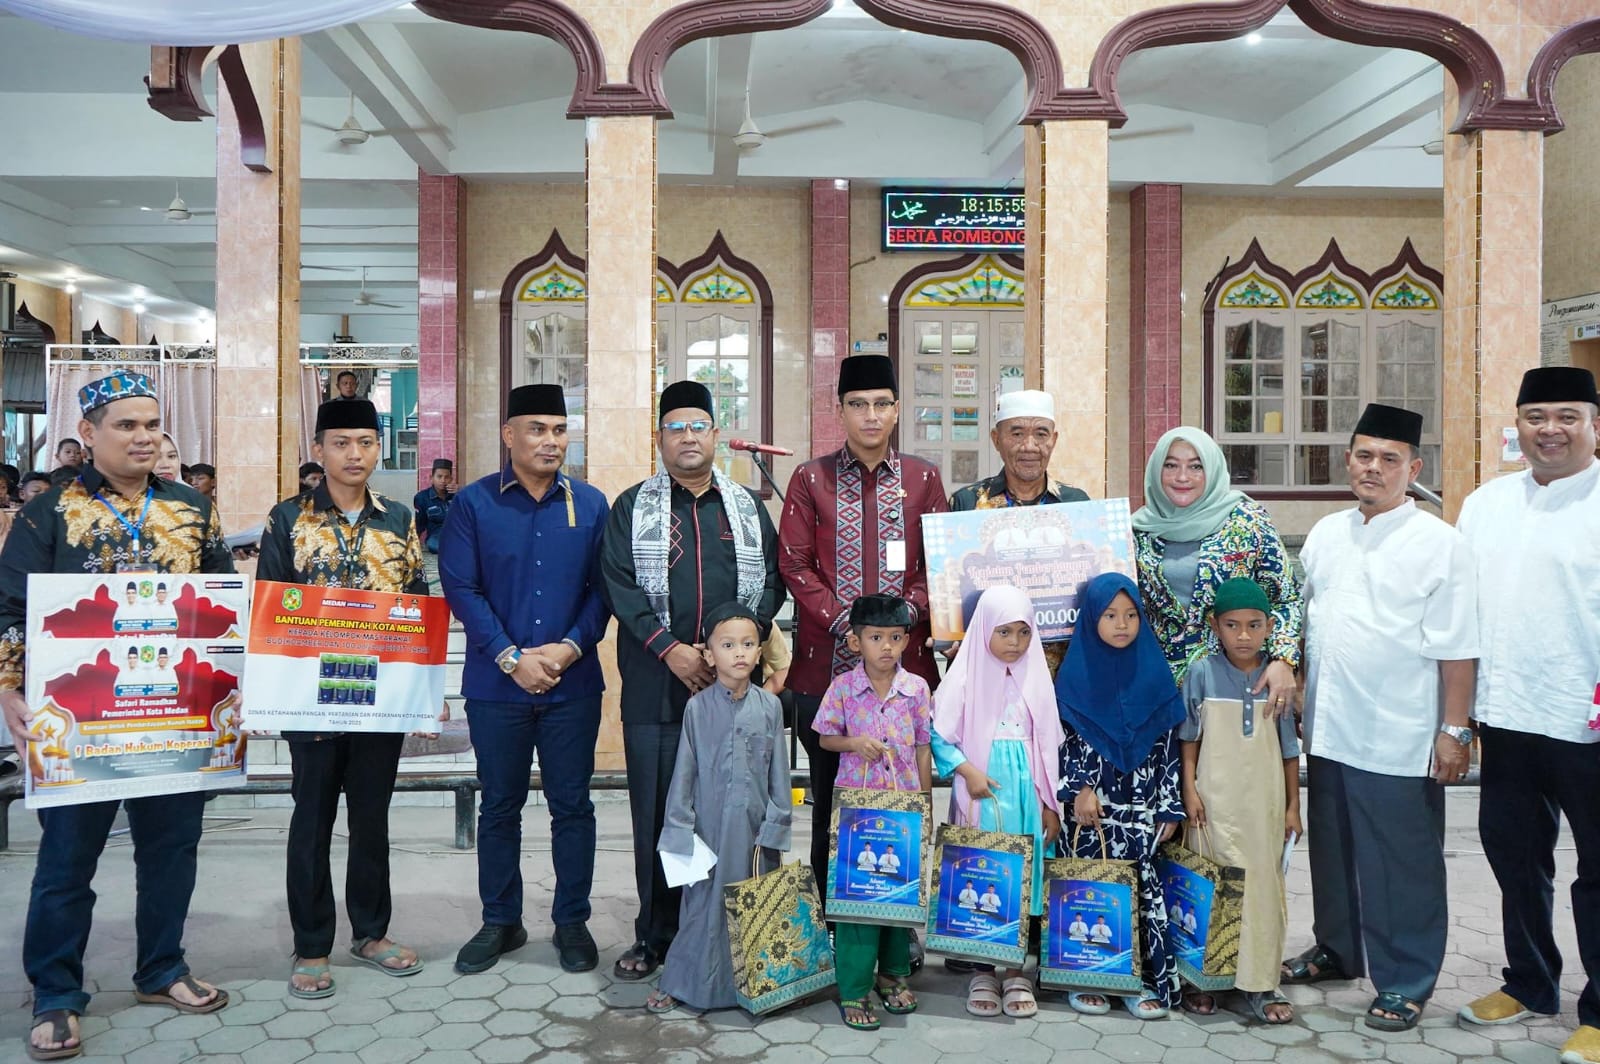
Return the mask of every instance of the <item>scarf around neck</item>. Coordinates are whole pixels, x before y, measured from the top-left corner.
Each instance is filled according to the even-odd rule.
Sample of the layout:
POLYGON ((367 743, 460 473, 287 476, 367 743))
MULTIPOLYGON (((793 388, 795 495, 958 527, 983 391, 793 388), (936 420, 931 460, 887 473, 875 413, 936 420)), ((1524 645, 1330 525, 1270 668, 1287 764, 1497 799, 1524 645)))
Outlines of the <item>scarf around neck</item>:
MULTIPOLYGON (((634 501, 631 545, 636 578, 661 626, 670 630, 669 554, 672 537, 671 487, 673 483, 669 474, 663 471, 643 481, 634 501)), ((737 599, 752 610, 758 609, 765 590, 766 568, 757 505, 750 493, 713 466, 713 483, 721 498, 733 536, 737 571, 737 599)), ((691 638, 698 642, 701 633, 695 632, 691 638)))
POLYGON ((1167 432, 1158 440, 1147 463, 1145 475, 1145 504, 1132 515, 1134 529, 1150 533, 1168 541, 1189 542, 1202 540, 1217 530, 1245 496, 1231 488, 1231 480, 1224 454, 1210 435, 1199 428, 1181 426, 1167 432), (1161 485, 1161 470, 1173 444, 1181 440, 1194 447, 1204 465, 1205 485, 1202 495, 1187 507, 1180 508, 1173 503, 1161 485))
POLYGON ((1090 579, 1082 594, 1078 623, 1056 680, 1055 691, 1061 720, 1082 735, 1092 748, 1122 773, 1130 773, 1148 757, 1158 739, 1185 719, 1185 708, 1170 667, 1148 622, 1136 584, 1121 573, 1107 572, 1090 579), (1126 594, 1140 611, 1140 627, 1134 642, 1122 649, 1111 647, 1098 633, 1098 620, 1120 592, 1126 594))
MULTIPOLYGON (((1005 699, 1007 671, 1023 699, 1033 729, 1027 761, 1039 801, 1059 815, 1061 807, 1057 794, 1058 752, 1064 737, 1042 643, 1038 637, 1035 607, 1027 594, 1014 586, 1002 585, 986 589, 978 601, 968 632, 934 696, 933 726, 942 738, 958 748, 975 767, 987 772, 992 744, 1006 708, 1005 699), (1034 635, 1023 657, 1008 667, 990 652, 989 642, 996 627, 1020 620, 1034 628, 1034 635)), ((974 823, 965 781, 958 774, 953 781, 954 801, 965 823, 974 823)))

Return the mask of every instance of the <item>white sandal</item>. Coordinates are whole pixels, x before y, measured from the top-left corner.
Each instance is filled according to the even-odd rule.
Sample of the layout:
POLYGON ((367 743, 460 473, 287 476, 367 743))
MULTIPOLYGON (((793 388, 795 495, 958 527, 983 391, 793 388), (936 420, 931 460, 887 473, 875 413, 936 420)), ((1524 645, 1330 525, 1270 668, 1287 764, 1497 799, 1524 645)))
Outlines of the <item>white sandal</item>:
POLYGON ((993 1018, 1002 1014, 1002 999, 1000 982, 992 973, 976 973, 969 982, 965 1009, 972 1015, 982 1018, 993 1018), (979 1004, 993 1007, 987 1010, 974 1007, 979 1004))
POLYGON ((1031 981, 1025 977, 1018 976, 1006 979, 1003 985, 1003 1000, 1002 1011, 1008 1018, 1019 1019, 1031 1018, 1037 1014, 1038 1008, 1031 981))
POLYGON ((1095 992, 1073 992, 1068 994, 1068 1004, 1075 1011, 1084 1015, 1105 1015, 1110 1013, 1111 1006, 1107 995, 1095 992), (1098 1004, 1090 1004, 1088 998, 1098 998, 1098 1004))

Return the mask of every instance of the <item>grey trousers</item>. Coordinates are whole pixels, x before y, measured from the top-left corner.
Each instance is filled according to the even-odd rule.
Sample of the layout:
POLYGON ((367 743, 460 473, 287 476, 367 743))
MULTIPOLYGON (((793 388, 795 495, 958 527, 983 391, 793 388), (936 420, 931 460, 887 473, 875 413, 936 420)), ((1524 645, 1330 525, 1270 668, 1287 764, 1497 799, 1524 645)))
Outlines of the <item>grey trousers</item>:
POLYGON ((1322 758, 1309 757, 1307 834, 1314 898, 1315 940, 1334 955, 1345 975, 1367 975, 1378 992, 1392 992, 1422 1003, 1432 995, 1445 953, 1448 922, 1444 855, 1444 788, 1429 777, 1401 777, 1368 772, 1322 758))

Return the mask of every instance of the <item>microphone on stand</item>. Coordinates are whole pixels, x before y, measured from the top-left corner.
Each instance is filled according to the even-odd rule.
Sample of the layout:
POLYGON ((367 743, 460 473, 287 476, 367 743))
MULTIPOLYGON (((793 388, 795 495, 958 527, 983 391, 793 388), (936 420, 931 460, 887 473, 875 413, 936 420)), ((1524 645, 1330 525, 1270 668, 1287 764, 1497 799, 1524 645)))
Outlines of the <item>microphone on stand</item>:
POLYGON ((725 441, 727 446, 732 450, 740 450, 752 453, 779 456, 793 456, 794 450, 763 443, 734 438, 725 441))

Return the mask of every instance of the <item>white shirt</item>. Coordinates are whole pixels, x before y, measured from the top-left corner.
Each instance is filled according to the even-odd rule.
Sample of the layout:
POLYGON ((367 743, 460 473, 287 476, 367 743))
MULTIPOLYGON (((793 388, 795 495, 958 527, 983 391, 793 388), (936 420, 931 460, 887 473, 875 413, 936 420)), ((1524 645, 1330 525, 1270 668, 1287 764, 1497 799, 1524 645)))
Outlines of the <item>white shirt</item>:
POLYGON ((878 870, 886 873, 897 872, 899 871, 901 863, 897 855, 887 853, 880 857, 877 863, 878 870))
POLYGON ((1089 929, 1089 936, 1095 943, 1104 945, 1110 943, 1113 937, 1113 932, 1109 925, 1098 923, 1089 929))
POLYGON ((1314 525, 1299 556, 1306 571, 1307 692, 1304 731, 1306 753, 1367 771, 1388 775, 1418 777, 1429 774, 1437 729, 1443 717, 1438 662, 1478 657, 1476 582, 1472 551, 1459 531, 1407 501, 1365 523, 1358 508, 1329 515, 1314 525))
POLYGON ((1089 926, 1081 920, 1075 920, 1069 926, 1069 939, 1082 941, 1086 939, 1089 933, 1089 926))
POLYGON ((876 871, 877 866, 877 860, 875 855, 869 850, 864 850, 858 857, 857 864, 858 870, 876 871))
POLYGON ((1596 685, 1600 680, 1600 462, 1591 462, 1586 471, 1540 486, 1528 471, 1487 482, 1466 498, 1457 525, 1474 551, 1479 587, 1479 621, 1482 652, 1473 718, 1490 726, 1574 742, 1600 742, 1600 732, 1587 726, 1600 710, 1594 703, 1596 685))

